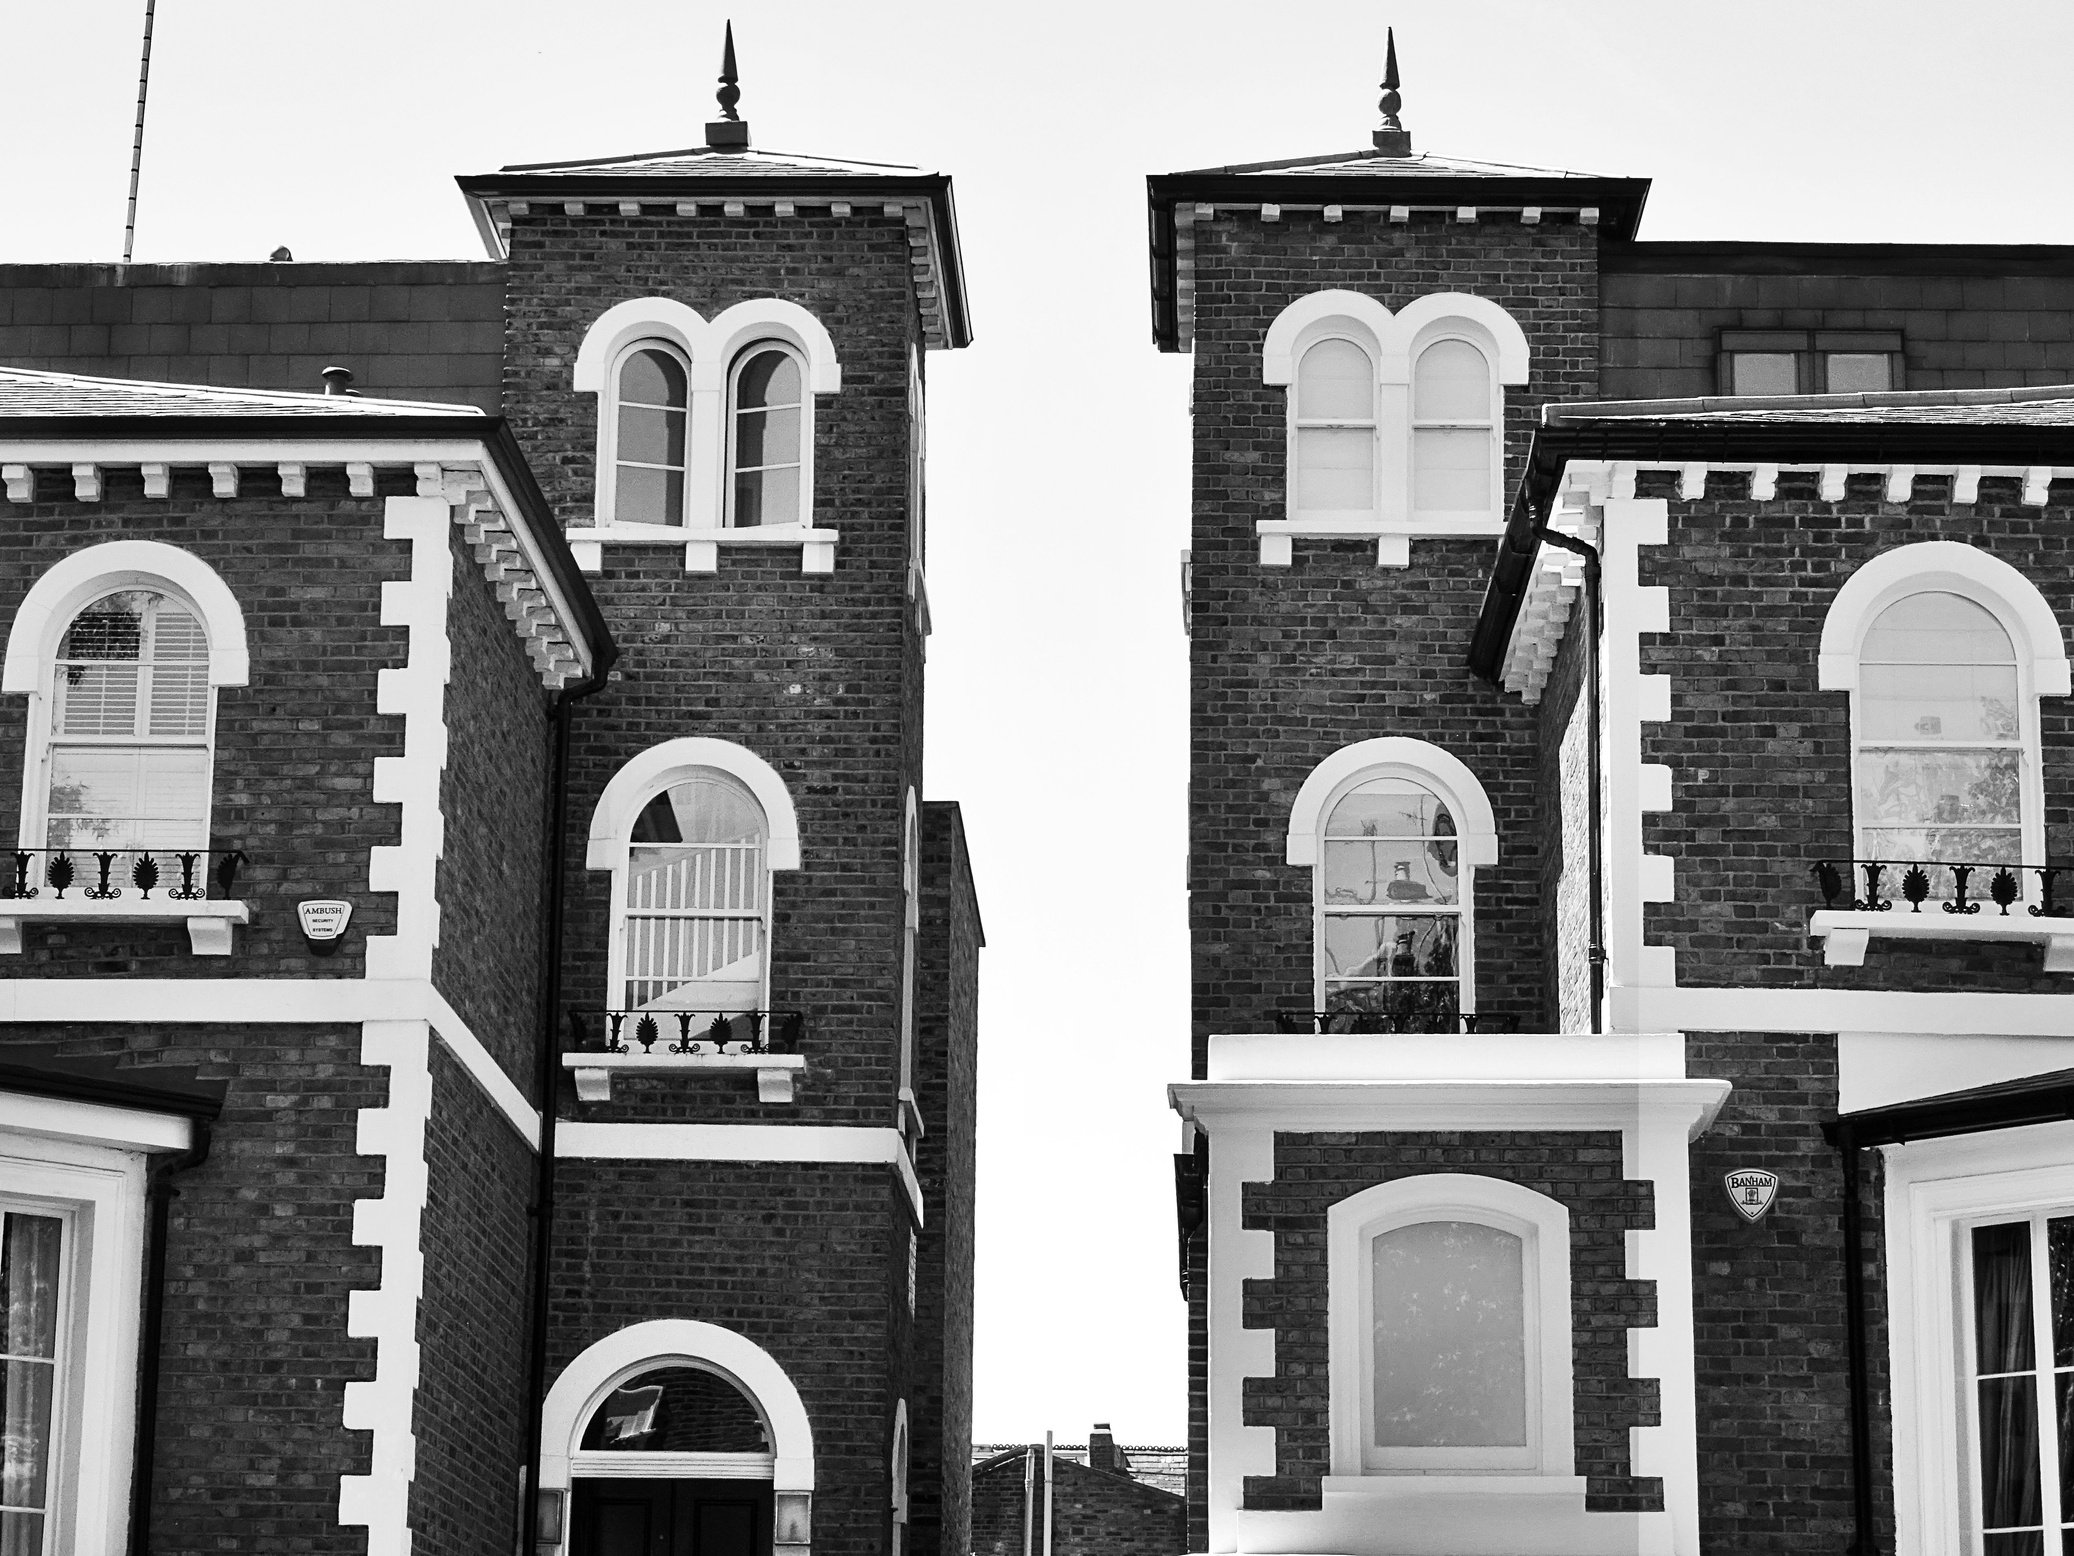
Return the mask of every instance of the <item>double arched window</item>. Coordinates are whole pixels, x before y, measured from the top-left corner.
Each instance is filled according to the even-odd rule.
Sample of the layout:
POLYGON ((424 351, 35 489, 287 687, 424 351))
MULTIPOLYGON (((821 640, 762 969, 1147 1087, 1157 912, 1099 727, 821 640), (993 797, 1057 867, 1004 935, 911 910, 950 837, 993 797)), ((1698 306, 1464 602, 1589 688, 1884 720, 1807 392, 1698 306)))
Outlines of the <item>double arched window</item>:
POLYGON ((689 450, 688 422, 690 405, 689 363, 679 348, 661 340, 642 340, 625 350, 614 376, 614 409, 604 425, 610 452, 600 467, 610 472, 610 511, 615 522, 683 525, 689 450))
POLYGON ((1334 334, 1306 347, 1299 361, 1291 408, 1291 511, 1299 515, 1374 513, 1376 506, 1376 373, 1371 351, 1349 336, 1334 334))
POLYGON ((1486 346, 1467 334, 1444 334, 1417 348, 1413 370, 1412 401, 1412 506, 1414 519, 1431 524, 1487 518, 1497 510, 1501 467, 1496 378, 1486 346))
POLYGON ((728 468, 730 487, 729 523, 736 528, 800 523, 807 415, 810 409, 803 366, 797 352, 781 344, 763 343, 744 352, 731 374, 731 428, 728 468))
POLYGON ((1385 737, 1345 747, 1325 759, 1306 778, 1292 807, 1287 849, 1289 863, 1313 867, 1314 1010, 1347 1018, 1347 1024, 1403 1031, 1447 1031, 1477 1006, 1474 973, 1474 871, 1497 861, 1493 814, 1479 782, 1460 761, 1436 745, 1403 737, 1385 737))

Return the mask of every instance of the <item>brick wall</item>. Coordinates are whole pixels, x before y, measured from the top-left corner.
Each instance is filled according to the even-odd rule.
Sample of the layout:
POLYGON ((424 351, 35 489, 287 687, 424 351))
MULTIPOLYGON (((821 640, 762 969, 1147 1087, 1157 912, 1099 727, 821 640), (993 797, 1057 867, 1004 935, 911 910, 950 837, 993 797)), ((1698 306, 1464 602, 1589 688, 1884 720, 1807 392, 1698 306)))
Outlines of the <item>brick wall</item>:
POLYGON ((1631 1474, 1628 1431, 1654 1422, 1656 1381, 1628 1378, 1628 1330, 1655 1324, 1654 1284, 1627 1279, 1626 1231, 1653 1225, 1651 1187, 1621 1178, 1622 1147, 1618 1132, 1276 1133, 1274 1180, 1243 1185, 1243 1226, 1274 1233, 1274 1278, 1246 1281, 1242 1305, 1244 1327, 1274 1329, 1275 1375, 1244 1380, 1244 1423, 1276 1427, 1277 1473, 1245 1478, 1244 1507, 1274 1510, 1316 1510, 1330 1461, 1326 1240, 1329 1207, 1374 1184, 1436 1172, 1468 1172, 1520 1185, 1558 1200, 1570 1213, 1576 1473, 1587 1478, 1586 1507, 1603 1511, 1653 1510, 1662 1507, 1661 1482, 1631 1474))
MULTIPOLYGON (((0 977, 100 976, 356 978, 362 974, 366 936, 394 932, 394 897, 367 890, 368 850, 398 841, 399 810, 372 799, 373 760, 402 752, 402 719, 376 713, 377 672, 405 661, 407 632, 379 623, 380 585, 408 575, 408 546, 382 539, 382 498, 350 499, 341 470, 312 468, 305 499, 283 499, 263 472, 248 472, 238 499, 212 499, 205 471, 178 470, 170 499, 146 501, 136 469, 108 471, 103 502, 77 503, 59 482, 39 470, 36 502, 12 505, 0 537, 0 622, 11 622, 27 589, 51 564, 89 545, 112 540, 155 540, 179 546, 209 563, 240 602, 250 651, 251 683, 217 692, 211 826, 213 845, 247 852, 235 891, 252 909, 252 924, 237 929, 231 957, 195 957, 183 924, 25 926, 23 955, 0 958, 0 977), (295 902, 313 896, 353 900, 354 921, 337 955, 314 959, 296 927, 295 902)), ((25 703, 14 698, 0 713, 0 815, 11 830, 17 822, 25 764, 25 703)), ((383 477, 382 492, 414 490, 405 474, 383 477)))
MULTIPOLYGON (((1648 943, 1676 945, 1681 983, 1823 988, 2059 992, 2032 945, 1873 942, 1862 968, 1824 967, 1820 944, 1806 938, 1809 913, 1824 905, 1809 873, 1814 860, 1852 857, 1849 694, 1816 689, 1821 626, 1837 589, 1864 561, 1903 544, 1944 539, 1976 546, 2018 568, 2053 602, 2074 598, 2074 488, 2059 482, 2045 507, 2024 506, 2012 478, 1985 478, 1975 506, 1951 505, 1948 478, 1920 478, 1909 504, 1887 504, 1878 476, 1853 477, 1843 501, 1823 502, 1812 473, 1782 476, 1775 502, 1751 504, 1746 476, 1712 477, 1706 498, 1682 503, 1666 476, 1637 487, 1642 495, 1670 496, 1670 545, 1641 549, 1641 582, 1669 586, 1672 633, 1643 640, 1642 669, 1672 678, 1672 721, 1643 726, 1643 758, 1673 769, 1674 809, 1644 818, 1644 847, 1679 859, 1675 901, 1645 908, 1648 943)), ((2056 859, 2074 849, 2074 711, 2064 698, 2040 700, 2047 852, 2056 859)))
POLYGON ((298 264, 0 264, 0 364, 122 378, 319 393, 323 368, 339 364, 355 371, 354 387, 369 396, 474 404, 491 413, 498 409, 503 324, 502 265, 478 262, 298 264))
MULTIPOLYGON (((1182 1497, 1119 1473, 1091 1468, 1069 1459, 1054 1457, 1050 1513, 1053 1556, 1176 1556, 1192 1548, 1186 1536, 1186 1504, 1182 1497)), ((1023 1556, 1026 1449, 993 1457, 972 1469, 973 1520, 970 1550, 974 1556, 1023 1556)), ((1044 1516, 1042 1449, 1031 1504, 1034 1515, 1033 1549, 1042 1556, 1044 1516)))
POLYGON ((1225 212, 1196 230, 1195 444, 1192 621, 1191 907, 1198 1076, 1208 1032, 1265 1029, 1276 1007, 1308 1008, 1313 992, 1311 871, 1284 863, 1287 816, 1298 787, 1319 760, 1351 742, 1387 734, 1429 739, 1464 760, 1484 785, 1498 817, 1500 863, 1476 877, 1478 1009, 1512 1016, 1529 1029, 1546 1022, 1533 711, 1494 696, 1468 673, 1461 655, 1482 601, 1490 540, 1415 540, 1409 569, 1377 569, 1373 542, 1296 541, 1293 568, 1261 567, 1255 522, 1286 516, 1286 391, 1262 384, 1259 349, 1271 322, 1294 299, 1329 286, 1361 290, 1394 310, 1429 292, 1470 291, 1506 307, 1531 344, 1530 382, 1506 391, 1506 480, 1516 480, 1540 402, 1596 392, 1596 237, 1575 225, 1483 221, 1467 226, 1420 213, 1404 224, 1349 210, 1340 224, 1292 212, 1273 225, 1225 212))
POLYGON ((115 1057, 138 1067, 181 1066, 228 1087, 207 1161, 177 1176, 169 1213, 160 1381, 152 1484, 154 1549, 180 1552, 228 1549, 257 1553, 364 1551, 364 1533, 338 1525, 338 1476, 368 1472, 368 1436, 342 1427, 343 1385, 374 1375, 375 1342, 346 1335, 347 1293, 380 1283, 379 1250, 353 1243, 353 1201, 381 1194, 381 1163, 356 1152, 357 1110, 386 1102, 383 1074, 360 1067, 358 1025, 162 1026, 140 1023, 115 1030, 27 1024, 0 1025, 0 1052, 13 1043, 60 1043, 68 1053, 115 1057))
MULTIPOLYGON (((448 763, 440 784, 445 842, 437 873, 442 937, 433 957, 433 982, 521 1090, 535 1103, 544 953, 545 840, 552 739, 547 697, 516 633, 456 526, 449 526, 456 574, 449 609, 449 634, 455 673, 447 689, 448 763)), ((580 835, 569 844, 580 853, 580 835)))
POLYGON ((950 802, 929 802, 922 807, 921 915, 916 974, 916 1093, 927 1130, 919 1151, 926 1224, 919 1243, 914 1385, 909 1398, 911 1431, 909 1547, 915 1556, 969 1556, 976 1142, 978 961, 983 938, 959 809, 950 802))
MULTIPOLYGON (((1853 1525, 1840 1158, 1821 1138, 1820 1123, 1837 1107, 1836 1040, 1828 1035, 1718 1034, 1687 1038, 1689 1073, 1731 1076, 1736 1087, 1711 1130, 1692 1146, 1694 1288, 1701 1535, 1709 1552, 1835 1552, 1851 1540, 1853 1525), (1781 1179, 1774 1206, 1762 1220, 1750 1224, 1731 1206, 1723 1179, 1742 1168, 1767 1168, 1781 1179)), ((1861 1182, 1877 1517, 1882 1531, 1875 1549, 1892 1548, 1890 1411, 1877 1150, 1862 1155, 1861 1182)))
POLYGON ((1554 1031, 1589 1032, 1592 1018, 1591 1001, 1590 708, 1583 694, 1585 665, 1590 654, 1586 608, 1576 608, 1573 630, 1566 634, 1539 705, 1535 747, 1538 758, 1536 785, 1542 798, 1540 835, 1543 849, 1540 888, 1544 927, 1543 958, 1549 991, 1545 1008, 1554 1017, 1554 1031))
POLYGON ((1603 265, 1604 398, 1639 398, 1719 394, 1716 362, 1721 329, 1809 329, 1899 331, 1903 335, 1906 377, 1897 389, 1956 389, 2061 384, 2074 380, 2074 267, 2063 252, 2026 260, 1967 250, 1909 261, 1883 257, 1878 250, 1835 249, 1826 258, 1815 246, 1765 245, 1757 254, 1682 253, 1683 244, 1608 247, 1603 265))
POLYGON ((528 1209, 534 1185, 534 1154, 437 1039, 431 1044, 432 1106, 426 1132, 428 1195, 421 1226, 425 1278, 418 1311, 420 1370, 414 1421, 417 1447, 409 1524, 419 1547, 455 1556, 508 1556, 517 1538, 518 1488, 526 1435, 525 1395, 532 1231, 528 1209))

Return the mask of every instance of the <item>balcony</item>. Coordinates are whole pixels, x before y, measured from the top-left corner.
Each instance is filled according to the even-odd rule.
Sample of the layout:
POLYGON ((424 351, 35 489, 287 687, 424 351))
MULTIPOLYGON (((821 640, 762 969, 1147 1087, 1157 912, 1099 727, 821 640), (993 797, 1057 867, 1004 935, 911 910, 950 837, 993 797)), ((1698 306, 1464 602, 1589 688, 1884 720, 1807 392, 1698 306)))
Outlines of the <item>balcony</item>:
POLYGON ((2045 972, 2074 973, 2074 905, 2056 896, 2056 876, 2074 873, 2074 866, 1865 860, 1820 860, 1810 868, 1826 905, 1811 915, 1809 936, 1823 942, 1826 966, 1862 966, 1871 939, 2027 943, 2043 947, 2045 972))
POLYGON ((755 1073, 760 1102, 787 1103, 794 1101, 794 1080, 806 1063, 799 1049, 805 1034, 805 1014, 794 1011, 648 1011, 607 1009, 592 1015, 572 1011, 568 1014, 574 1047, 562 1056, 563 1067, 572 1073, 578 1097, 584 1101, 609 1101, 615 1072, 749 1071, 755 1073))
POLYGON ((235 880, 247 857, 242 850, 19 848, 0 854, 0 955, 22 953, 24 924, 155 923, 172 920, 185 922, 194 955, 230 955, 234 926, 249 923, 249 906, 234 897, 235 880))

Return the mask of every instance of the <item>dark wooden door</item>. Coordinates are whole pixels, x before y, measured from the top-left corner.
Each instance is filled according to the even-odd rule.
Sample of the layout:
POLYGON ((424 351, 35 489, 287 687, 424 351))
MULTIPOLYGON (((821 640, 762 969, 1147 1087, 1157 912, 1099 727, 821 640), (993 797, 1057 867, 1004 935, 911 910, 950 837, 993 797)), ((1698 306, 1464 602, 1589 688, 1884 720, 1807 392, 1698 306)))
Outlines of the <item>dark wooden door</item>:
POLYGON ((573 1487, 572 1556, 770 1556, 772 1495, 768 1482, 578 1478, 573 1487))

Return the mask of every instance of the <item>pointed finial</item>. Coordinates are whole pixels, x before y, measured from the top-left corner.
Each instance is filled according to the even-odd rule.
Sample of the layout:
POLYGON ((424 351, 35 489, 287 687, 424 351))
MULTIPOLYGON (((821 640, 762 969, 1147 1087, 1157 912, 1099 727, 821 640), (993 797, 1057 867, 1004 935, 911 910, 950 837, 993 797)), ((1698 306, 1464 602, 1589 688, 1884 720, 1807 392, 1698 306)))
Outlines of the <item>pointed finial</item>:
POLYGON ((721 118, 706 125, 706 144, 710 149, 743 149, 749 145, 748 125, 738 115, 736 106, 741 98, 731 21, 726 24, 719 85, 716 95, 721 118))
POLYGON ((1400 79, 1394 45, 1394 27, 1387 30, 1386 60, 1379 102, 1381 125, 1371 136, 1375 147, 1382 154, 1396 156, 1409 155, 1412 149, 1410 136, 1404 129, 1398 116, 1402 101, 1399 91, 1400 79))

